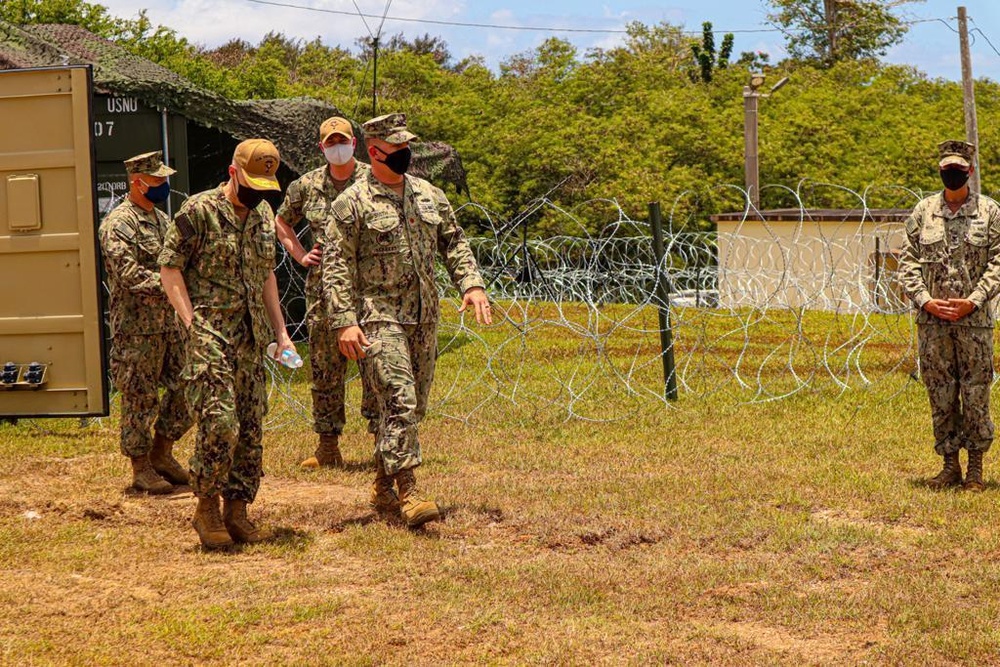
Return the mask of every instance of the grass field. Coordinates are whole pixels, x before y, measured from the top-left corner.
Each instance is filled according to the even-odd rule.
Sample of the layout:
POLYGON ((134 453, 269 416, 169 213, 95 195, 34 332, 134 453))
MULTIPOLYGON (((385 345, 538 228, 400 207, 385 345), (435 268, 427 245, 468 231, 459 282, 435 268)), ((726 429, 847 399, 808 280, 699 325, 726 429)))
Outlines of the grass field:
MULTIPOLYGON (((820 387, 780 401, 741 404, 728 390, 683 396, 675 407, 629 395, 592 368, 603 363, 629 368, 636 352, 630 338, 594 357, 558 328, 538 327, 529 348, 493 356, 501 372, 518 371, 518 402, 497 398, 475 409, 496 381, 455 371, 482 365, 488 358, 475 337, 460 340, 441 356, 437 408, 420 430, 426 459, 419 478, 446 508, 445 520, 417 531, 375 520, 366 507, 372 442, 353 413, 344 439, 347 471, 300 472, 297 464, 315 445, 308 423, 278 401, 265 440, 266 477, 251 514, 279 531, 279 541, 226 553, 202 553, 189 523, 195 502, 188 491, 155 499, 129 492, 127 460, 117 452, 117 414, 83 429, 69 419, 0 426, 0 663, 7 664, 623 664, 996 664, 1000 653, 1000 553, 998 467, 988 455, 986 493, 932 492, 924 484, 941 466, 932 449, 924 389, 895 363, 908 352, 889 343, 868 353, 885 364, 884 382, 864 391, 820 387), (575 382, 591 373, 579 413, 612 421, 567 420, 567 389, 552 376, 575 382)), ((707 386, 727 386, 724 324, 707 324, 701 375, 707 386)), ((658 366, 652 362, 636 375, 655 389, 658 366)), ((636 343, 656 352, 657 334, 632 333, 636 343)), ((298 377, 290 391, 306 401, 305 377, 298 377)), ((813 337, 823 337, 832 322, 819 317, 813 337)), ((351 383, 350 412, 357 413, 357 385, 351 383)), ((193 447, 190 433, 178 446, 185 457, 193 447)))

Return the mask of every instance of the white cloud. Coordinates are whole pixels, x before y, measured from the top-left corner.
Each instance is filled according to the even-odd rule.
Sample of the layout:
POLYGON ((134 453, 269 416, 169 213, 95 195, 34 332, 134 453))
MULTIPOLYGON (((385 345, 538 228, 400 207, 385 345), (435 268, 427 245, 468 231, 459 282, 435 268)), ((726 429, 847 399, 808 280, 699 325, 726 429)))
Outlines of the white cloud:
MULTIPOLYGON (((319 37, 327 44, 352 48, 355 39, 369 33, 351 0, 274 0, 282 3, 350 13, 338 14, 255 3, 247 0, 146 0, 144 4, 152 23, 170 27, 194 43, 214 47, 238 37, 256 44, 268 31, 280 32, 289 37, 307 39, 319 37)), ((466 4, 461 0, 395 0, 391 6, 390 15, 405 18, 448 20, 460 15, 466 4)), ((387 20, 383 33, 421 34, 434 26, 387 20)), ((101 0, 115 16, 133 17, 137 14, 134 0, 101 0)), ((357 0, 358 6, 364 14, 381 17, 386 7, 384 0, 357 0)), ((377 30, 380 18, 365 18, 372 32, 377 30)))

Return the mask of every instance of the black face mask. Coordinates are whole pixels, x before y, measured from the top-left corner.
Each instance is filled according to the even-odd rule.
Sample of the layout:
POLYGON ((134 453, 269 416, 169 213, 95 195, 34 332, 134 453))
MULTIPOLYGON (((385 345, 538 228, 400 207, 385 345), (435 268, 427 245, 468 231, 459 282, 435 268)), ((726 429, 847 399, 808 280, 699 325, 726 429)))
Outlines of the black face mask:
POLYGON ((255 209, 265 198, 265 192, 257 190, 238 184, 237 194, 237 198, 242 205, 251 210, 255 209))
POLYGON ((961 190, 965 186, 969 179, 969 172, 958 169, 940 169, 941 179, 946 189, 953 191, 961 190))
POLYGON ((409 147, 405 147, 392 153, 386 153, 380 149, 376 149, 387 157, 383 160, 379 160, 384 164, 392 171, 397 174, 402 175, 406 173, 409 167, 412 157, 412 153, 409 147))

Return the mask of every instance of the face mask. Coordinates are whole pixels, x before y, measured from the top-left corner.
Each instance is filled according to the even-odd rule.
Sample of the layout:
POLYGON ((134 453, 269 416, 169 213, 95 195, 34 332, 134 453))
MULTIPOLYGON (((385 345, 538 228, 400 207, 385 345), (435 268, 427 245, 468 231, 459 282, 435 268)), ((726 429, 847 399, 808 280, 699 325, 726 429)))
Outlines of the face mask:
POLYGON ((378 150, 386 156, 384 160, 379 160, 387 167, 396 174, 402 175, 406 173, 410 164, 412 155, 411 151, 409 147, 405 147, 394 152, 387 154, 379 149, 378 150))
POLYGON ((143 194, 147 200, 154 204, 166 201, 170 194, 170 187, 169 182, 165 182, 157 186, 150 186, 147 184, 148 190, 143 194))
POLYGON ((257 190, 238 184, 237 198, 242 205, 252 210, 256 208, 265 198, 265 192, 257 190))
POLYGON ((323 153, 329 163, 335 165, 344 165, 352 159, 354 152, 353 147, 350 142, 345 144, 337 144, 323 148, 323 153))
POLYGON ((942 181, 946 189, 953 191, 961 190, 966 184, 969 178, 969 172, 956 169, 941 169, 940 173, 942 181))

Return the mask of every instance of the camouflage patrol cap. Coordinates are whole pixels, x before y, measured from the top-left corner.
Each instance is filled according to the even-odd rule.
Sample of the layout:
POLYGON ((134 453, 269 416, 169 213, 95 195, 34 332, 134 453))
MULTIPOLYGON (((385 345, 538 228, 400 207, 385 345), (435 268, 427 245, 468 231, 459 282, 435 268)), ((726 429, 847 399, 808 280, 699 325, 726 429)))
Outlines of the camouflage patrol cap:
POLYGON ((153 151, 132 157, 124 161, 128 175, 143 174, 155 177, 167 177, 177 172, 163 163, 162 156, 162 151, 153 151))
POLYGON ((256 138, 243 141, 236 148, 233 158, 233 163, 241 172, 250 187, 256 190, 280 190, 280 186, 274 174, 280 165, 280 159, 278 150, 270 140, 256 138))
POLYGON ((949 166, 959 166, 967 169, 971 166, 976 149, 974 145, 965 141, 955 140, 947 140, 938 145, 940 157, 939 167, 943 169, 949 166))
POLYGON ((353 129, 350 122, 344 118, 340 117, 332 117, 325 120, 320 126, 319 132, 320 138, 320 142, 323 143, 333 134, 339 134, 348 139, 354 139, 353 129))
POLYGON ((406 115, 402 113, 393 113, 374 118, 367 121, 362 125, 366 138, 376 138, 391 144, 399 144, 419 139, 416 135, 408 131, 406 124, 406 115))

